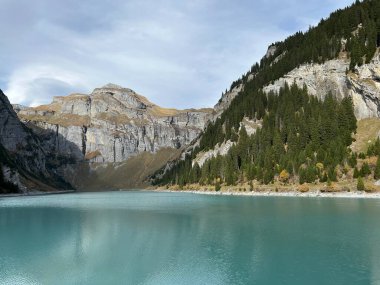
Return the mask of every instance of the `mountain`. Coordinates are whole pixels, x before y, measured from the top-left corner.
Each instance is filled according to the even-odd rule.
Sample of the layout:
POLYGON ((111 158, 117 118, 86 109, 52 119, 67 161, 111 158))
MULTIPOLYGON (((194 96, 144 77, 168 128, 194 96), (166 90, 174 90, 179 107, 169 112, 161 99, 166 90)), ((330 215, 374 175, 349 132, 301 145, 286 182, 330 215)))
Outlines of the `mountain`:
POLYGON ((0 89, 0 193, 17 192, 27 192, 28 190, 45 191, 50 191, 60 189, 72 189, 72 186, 63 179, 59 172, 53 155, 44 149, 39 137, 30 129, 21 122, 14 111, 8 99, 0 89))
MULTIPOLYGON (((4 116, 0 131, 5 134, 0 146, 2 160, 10 164, 15 161, 13 168, 19 173, 28 173, 50 182, 53 177, 67 182, 79 189, 92 189, 144 187, 148 185, 147 176, 151 175, 152 183, 161 185, 170 184, 182 185, 194 183, 218 185, 223 184, 250 183, 267 184, 285 181, 295 183, 333 181, 350 177, 364 167, 361 175, 368 175, 365 164, 366 155, 378 155, 377 147, 372 145, 368 154, 362 147, 368 145, 357 135, 353 138, 355 133, 361 133, 366 119, 380 117, 380 2, 372 0, 357 1, 347 8, 338 10, 307 31, 294 34, 283 41, 272 44, 260 62, 253 65, 249 71, 231 85, 230 90, 225 92, 213 109, 189 110, 164 109, 130 89, 111 84, 96 89, 90 94, 74 94, 54 98, 51 104, 35 107, 14 106, 18 119, 7 101, 2 112, 12 116, 4 116), (13 133, 22 134, 12 138, 13 133)), ((374 135, 367 132, 363 137, 373 139, 374 135)), ((375 132, 375 128, 366 128, 375 132)))
POLYGON ((172 163, 153 177, 154 183, 161 184, 225 184, 246 183, 250 181, 266 184, 279 181, 281 172, 285 170, 294 182, 302 182, 305 168, 310 173, 308 181, 337 180, 336 174, 351 161, 351 170, 357 166, 353 162, 359 154, 346 150, 352 142, 351 135, 357 131, 353 113, 358 120, 380 116, 380 57, 379 53, 380 37, 380 1, 365 0, 356 2, 350 6, 332 13, 328 19, 322 19, 317 27, 310 27, 307 32, 299 32, 283 41, 272 44, 260 62, 253 65, 249 71, 233 83, 229 91, 224 94, 215 107, 215 115, 195 144, 188 148, 182 160, 172 163), (314 104, 315 110, 319 110, 320 114, 316 114, 310 104, 314 104), (317 169, 317 165, 323 165, 323 169, 317 169))
POLYGON ((131 172, 130 166, 124 166, 129 159, 136 156, 147 157, 144 153, 156 154, 162 150, 168 155, 149 158, 152 163, 147 165, 148 170, 140 170, 148 176, 150 167, 154 166, 153 171, 162 166, 170 159, 174 159, 173 154, 179 154, 178 149, 184 148, 199 136, 212 113, 213 109, 204 109, 198 110, 192 109, 186 110, 166 109, 152 103, 146 98, 129 89, 112 84, 108 84, 100 88, 96 88, 91 94, 74 94, 54 98, 51 104, 35 107, 14 106, 19 118, 32 129, 41 138, 44 150, 67 158, 72 162, 68 166, 63 168, 67 179, 77 187, 85 189, 88 183, 94 186, 99 185, 106 187, 107 180, 111 188, 119 188, 135 186, 141 184, 144 177, 131 172), (123 176, 119 180, 126 182, 115 184, 115 179, 108 179, 102 174, 109 166, 123 176), (129 167, 129 173, 120 172, 120 167, 129 167), (75 175, 79 172, 83 173, 81 179, 77 180, 75 175), (131 177, 141 177, 139 178, 131 184, 131 177), (97 181, 96 177, 103 177, 101 181, 97 181))

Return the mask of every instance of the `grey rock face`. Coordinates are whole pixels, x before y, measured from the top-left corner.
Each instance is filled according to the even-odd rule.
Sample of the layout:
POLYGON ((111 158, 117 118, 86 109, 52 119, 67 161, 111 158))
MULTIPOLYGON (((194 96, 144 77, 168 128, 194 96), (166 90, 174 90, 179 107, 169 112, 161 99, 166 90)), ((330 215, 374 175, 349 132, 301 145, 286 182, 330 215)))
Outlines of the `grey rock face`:
POLYGON ((101 88, 96 88, 90 95, 80 94, 74 94, 63 97, 55 97, 52 103, 48 105, 20 110, 17 115, 24 121, 32 125, 41 135, 45 134, 44 139, 45 147, 51 151, 70 156, 77 160, 85 159, 94 162, 106 163, 111 162, 121 162, 142 151, 155 152, 163 147, 180 148, 189 144, 196 139, 204 127, 211 113, 211 109, 193 110, 180 110, 162 108, 150 102, 144 97, 139 95, 132 90, 112 84, 108 84, 101 88))
POLYGON ((21 158, 20 162, 24 168, 32 172, 47 174, 45 163, 45 156, 38 141, 29 129, 22 123, 21 123, 7 98, 0 89, 0 143, 9 153, 21 158))
MULTIPOLYGON (((30 129, 20 121, 8 99, 0 89, 0 163, 2 167, 2 175, 6 181, 18 186, 21 191, 26 192, 28 188, 35 187, 41 191, 41 187, 45 189, 52 187, 56 189, 70 187, 59 175, 55 166, 51 164, 50 155, 44 148, 40 138, 30 129), (30 184, 27 186, 24 184, 30 184)), ((24 108, 17 108, 21 110, 24 108)))
POLYGON ((268 58, 274 55, 277 49, 278 48, 274 45, 272 45, 268 47, 265 57, 268 58))
POLYGON ((380 117, 380 111, 378 110, 380 106, 380 59, 378 53, 371 62, 360 67, 356 68, 355 72, 347 72, 349 65, 349 60, 345 59, 337 59, 328 61, 323 64, 306 64, 302 65, 271 84, 262 89, 266 92, 272 91, 276 92, 287 83, 289 85, 295 83, 301 88, 306 85, 309 93, 323 99, 330 91, 336 98, 341 99, 347 96, 352 97, 357 118, 360 119, 371 117, 380 117))
POLYGON ((234 98, 238 95, 240 91, 242 91, 244 87, 243 84, 240 84, 224 94, 222 96, 219 101, 214 107, 214 112, 212 118, 213 121, 215 121, 223 112, 225 110, 229 107, 234 98))

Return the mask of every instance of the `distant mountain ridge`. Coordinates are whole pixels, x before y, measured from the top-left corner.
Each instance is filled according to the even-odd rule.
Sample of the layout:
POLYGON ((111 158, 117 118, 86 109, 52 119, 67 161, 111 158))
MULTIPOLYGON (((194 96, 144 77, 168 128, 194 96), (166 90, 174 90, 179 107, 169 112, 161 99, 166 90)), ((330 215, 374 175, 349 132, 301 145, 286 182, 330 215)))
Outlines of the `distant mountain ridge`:
POLYGON ((13 106, 19 118, 32 132, 39 139, 41 147, 45 152, 68 162, 60 165, 59 169, 63 177, 73 185, 82 189, 86 188, 82 181, 91 182, 92 187, 96 187, 96 177, 102 177, 98 184, 106 188, 108 180, 110 188, 142 184, 143 180, 150 174, 150 167, 155 171, 169 160, 178 156, 178 150, 186 147, 199 136, 213 113, 213 109, 193 109, 181 110, 164 108, 157 105, 130 89, 113 84, 108 84, 102 87, 94 89, 91 94, 80 94, 76 93, 66 96, 54 97, 52 103, 35 107, 27 107, 19 105, 13 106), (135 170, 147 174, 143 177, 136 173, 126 173, 122 178, 109 180, 103 174, 103 167, 119 168, 131 158, 141 154, 141 159, 149 159, 144 169, 135 170), (75 174, 80 172, 82 176, 81 182, 77 180, 75 174), (143 156, 145 152, 154 154, 152 156, 143 156), (124 178, 125 184, 121 182, 124 178), (130 177, 134 182, 129 181, 130 177))

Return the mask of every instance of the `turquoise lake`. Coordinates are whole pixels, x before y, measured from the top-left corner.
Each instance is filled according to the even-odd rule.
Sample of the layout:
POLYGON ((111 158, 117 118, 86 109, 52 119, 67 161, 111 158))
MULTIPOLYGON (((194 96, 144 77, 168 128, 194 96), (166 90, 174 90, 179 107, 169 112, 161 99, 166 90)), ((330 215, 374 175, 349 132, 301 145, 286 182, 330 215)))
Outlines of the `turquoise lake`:
POLYGON ((380 200, 371 199, 316 198, 211 196, 182 193, 134 192, 85 193, 27 197, 0 198, 0 284, 255 284, 380 284, 380 200))

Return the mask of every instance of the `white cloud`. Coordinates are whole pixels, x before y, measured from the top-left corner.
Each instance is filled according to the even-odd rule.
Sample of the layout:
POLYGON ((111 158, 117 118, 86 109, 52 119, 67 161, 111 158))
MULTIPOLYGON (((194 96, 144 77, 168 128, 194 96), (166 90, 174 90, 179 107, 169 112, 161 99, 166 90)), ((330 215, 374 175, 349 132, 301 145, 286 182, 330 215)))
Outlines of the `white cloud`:
POLYGON ((86 83, 85 81, 81 79, 79 75, 72 72, 55 67, 46 65, 32 65, 18 69, 10 76, 8 86, 5 92, 11 102, 17 104, 23 104, 33 106, 41 105, 50 101, 53 96, 64 95, 75 90, 81 90, 85 89, 86 83))

